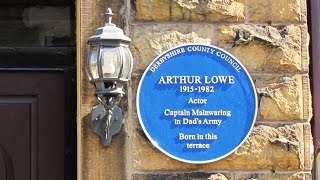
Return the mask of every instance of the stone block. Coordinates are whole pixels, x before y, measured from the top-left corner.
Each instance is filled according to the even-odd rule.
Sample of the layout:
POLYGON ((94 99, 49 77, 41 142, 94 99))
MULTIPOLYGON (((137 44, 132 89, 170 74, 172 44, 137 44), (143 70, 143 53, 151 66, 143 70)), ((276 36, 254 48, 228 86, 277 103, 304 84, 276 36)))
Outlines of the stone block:
POLYGON ((136 5, 135 3, 136 9, 136 19, 140 21, 169 21, 170 19, 170 1, 168 0, 136 0, 136 5))
POLYGON ((100 141, 100 137, 92 132, 90 121, 90 116, 88 115, 82 119, 82 130, 81 151, 77 153, 81 153, 81 166, 79 170, 81 173, 81 179, 88 180, 94 179, 97 180, 102 180, 107 178, 114 179, 125 179, 124 166, 125 168, 126 160, 124 153, 126 148, 124 142, 126 138, 126 134, 122 129, 120 133, 113 137, 111 146, 107 147, 109 148, 104 147, 100 141))
POLYGON ((212 25, 186 24, 163 24, 159 25, 136 25, 132 26, 132 31, 131 35, 132 41, 131 48, 134 58, 134 73, 140 73, 144 71, 149 64, 154 58, 170 48, 187 43, 198 43, 211 44, 213 40, 214 33, 214 29, 212 25))
POLYGON ((126 174, 124 171, 127 161, 125 151, 126 153, 126 143, 127 135, 123 127, 120 133, 113 137, 111 146, 107 147, 107 148, 102 145, 100 141, 100 137, 93 132, 91 126, 91 108, 97 104, 98 102, 94 95, 95 89, 88 79, 85 72, 84 66, 87 55, 88 48, 87 41, 89 37, 93 35, 96 29, 104 25, 104 14, 107 7, 111 7, 115 16, 113 19, 113 23, 117 24, 118 27, 123 27, 122 22, 123 19, 119 16, 120 8, 123 2, 114 0, 97 1, 82 0, 78 8, 82 9, 78 18, 81 25, 79 28, 78 40, 79 45, 78 54, 77 72, 79 73, 77 77, 78 91, 78 101, 77 126, 78 132, 77 136, 78 142, 78 179, 87 180, 96 179, 94 180, 115 179, 125 179, 126 174))
POLYGON ((262 165, 263 168, 270 168, 270 170, 310 170, 312 166, 313 147, 313 143, 311 139, 310 123, 306 123, 304 124, 300 124, 286 125, 275 127, 263 125, 259 125, 255 126, 250 136, 234 154, 248 160, 245 162, 255 164, 258 166, 262 165), (257 161, 256 163, 251 161, 257 161))
POLYGON ((312 177, 310 172, 305 172, 287 173, 280 172, 270 173, 260 173, 256 172, 258 173, 239 174, 236 174, 235 177, 236 180, 285 180, 309 180, 313 179, 310 177, 312 177))
POLYGON ((222 48, 228 51, 241 61, 244 66, 251 72, 291 72, 308 71, 309 58, 308 57, 308 42, 309 37, 307 33, 307 28, 304 26, 297 26, 293 25, 285 26, 268 26, 246 25, 235 25, 233 26, 221 26, 217 28, 217 45, 222 48))
POLYGON ((203 21, 226 22, 243 22, 245 17, 245 8, 243 0, 217 0, 209 1, 189 0, 185 1, 173 0, 171 8, 172 15, 171 20, 196 21, 203 21))
POLYGON ((274 0, 263 0, 265 1, 257 0, 248 0, 248 6, 247 4, 248 12, 248 18, 250 22, 256 22, 279 23, 298 22, 305 21, 306 19, 306 1, 304 0, 280 0, 282 1, 274 0))
POLYGON ((258 119, 269 120, 277 120, 275 121, 284 120, 291 120, 309 121, 312 115, 311 98, 309 79, 307 74, 303 75, 285 76, 263 75, 258 75, 253 78, 255 82, 256 87, 259 98, 259 106, 258 119))
POLYGON ((244 0, 214 0, 210 1, 188 0, 184 1, 178 0, 136 0, 136 20, 141 21, 203 21, 226 22, 244 22, 245 14, 245 9, 244 0))
POLYGON ((175 173, 165 174, 167 173, 161 174, 162 173, 154 174, 135 174, 132 179, 137 180, 172 180, 183 179, 194 180, 192 179, 201 180, 231 180, 231 175, 225 176, 224 174, 218 173, 211 173, 197 172, 194 172, 190 173, 175 173))
POLYGON ((301 123, 296 125, 289 125, 278 127, 274 127, 262 125, 256 126, 253 130, 250 136, 239 149, 229 156, 216 162, 197 165, 180 162, 170 158, 159 151, 147 140, 142 130, 138 126, 135 130, 133 140, 134 148, 132 149, 133 159, 133 168, 137 171, 149 171, 180 170, 195 171, 200 170, 205 171, 209 171, 222 169, 227 170, 298 170, 310 170, 312 162, 310 159, 312 159, 312 141, 305 140, 311 137, 310 132, 303 132, 304 127, 301 123), (305 149, 310 149, 306 153, 305 149))

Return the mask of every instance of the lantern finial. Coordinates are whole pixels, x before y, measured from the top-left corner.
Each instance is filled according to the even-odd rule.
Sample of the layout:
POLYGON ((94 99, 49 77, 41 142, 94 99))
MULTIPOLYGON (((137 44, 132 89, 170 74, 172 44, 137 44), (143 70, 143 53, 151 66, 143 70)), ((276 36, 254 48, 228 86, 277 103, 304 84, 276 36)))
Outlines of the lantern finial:
POLYGON ((111 23, 113 14, 111 8, 107 8, 107 12, 105 14, 106 20, 106 24, 112 24, 112 21, 111 23))

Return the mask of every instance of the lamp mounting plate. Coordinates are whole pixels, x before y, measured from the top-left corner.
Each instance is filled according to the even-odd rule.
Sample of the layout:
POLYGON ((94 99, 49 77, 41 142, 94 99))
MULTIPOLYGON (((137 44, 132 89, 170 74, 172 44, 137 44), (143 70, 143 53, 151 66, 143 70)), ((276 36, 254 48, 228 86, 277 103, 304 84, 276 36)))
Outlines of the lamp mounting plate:
POLYGON ((92 108, 91 119, 91 125, 94 132, 98 135, 99 135, 103 145, 108 146, 111 144, 112 136, 120 132, 122 125, 123 118, 122 117, 122 109, 117 106, 113 106, 111 110, 106 110, 103 105, 100 102, 98 105, 92 108))

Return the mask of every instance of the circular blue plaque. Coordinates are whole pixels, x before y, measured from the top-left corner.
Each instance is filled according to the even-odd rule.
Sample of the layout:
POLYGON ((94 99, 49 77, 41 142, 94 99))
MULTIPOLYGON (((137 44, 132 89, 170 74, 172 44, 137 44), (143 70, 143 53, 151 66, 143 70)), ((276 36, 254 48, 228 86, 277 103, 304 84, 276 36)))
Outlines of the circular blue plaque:
POLYGON ((145 71, 140 82, 137 94, 137 109, 140 123, 145 133, 154 146, 167 155, 179 161, 196 164, 213 162, 226 157, 234 151, 245 141, 252 129, 256 118, 257 108, 257 98, 255 88, 251 78, 247 71, 237 59, 227 52, 219 48, 213 46, 200 44, 185 44, 187 45, 178 46, 167 51, 158 56, 148 67, 145 71))

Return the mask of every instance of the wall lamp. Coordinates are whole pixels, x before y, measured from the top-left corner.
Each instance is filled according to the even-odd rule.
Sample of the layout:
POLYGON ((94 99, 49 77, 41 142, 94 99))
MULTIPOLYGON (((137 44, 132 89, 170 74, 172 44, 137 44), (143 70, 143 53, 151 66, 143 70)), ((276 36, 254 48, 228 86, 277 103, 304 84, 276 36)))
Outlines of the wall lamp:
POLYGON ((105 14, 106 20, 105 26, 98 28, 95 35, 89 38, 88 43, 90 46, 90 51, 86 63, 86 69, 89 79, 95 86, 96 92, 95 94, 100 103, 92 108, 91 117, 91 123, 93 131, 101 137, 102 144, 105 146, 109 146, 111 144, 112 136, 116 134, 120 131, 123 121, 121 108, 118 105, 124 93, 123 87, 131 76, 133 60, 131 53, 128 46, 131 40, 130 38, 124 35, 123 30, 117 27, 112 22, 111 24, 113 14, 110 8, 108 8, 105 14))

